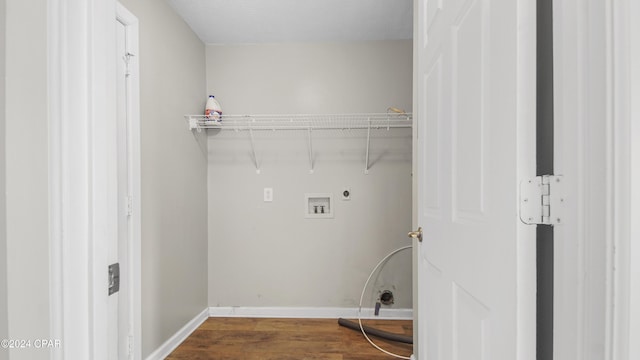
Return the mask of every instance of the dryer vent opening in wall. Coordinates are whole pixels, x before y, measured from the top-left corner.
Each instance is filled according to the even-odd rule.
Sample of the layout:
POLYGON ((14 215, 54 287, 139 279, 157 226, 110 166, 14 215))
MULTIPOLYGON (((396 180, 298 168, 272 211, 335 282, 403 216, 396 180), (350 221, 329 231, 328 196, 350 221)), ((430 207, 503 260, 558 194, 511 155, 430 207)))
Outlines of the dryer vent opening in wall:
POLYGON ((333 218, 333 205, 332 194, 305 194, 305 218, 333 218))
POLYGON ((389 290, 385 290, 381 293, 380 298, 380 303, 382 303, 384 305, 390 305, 394 304, 394 298, 393 293, 389 290))

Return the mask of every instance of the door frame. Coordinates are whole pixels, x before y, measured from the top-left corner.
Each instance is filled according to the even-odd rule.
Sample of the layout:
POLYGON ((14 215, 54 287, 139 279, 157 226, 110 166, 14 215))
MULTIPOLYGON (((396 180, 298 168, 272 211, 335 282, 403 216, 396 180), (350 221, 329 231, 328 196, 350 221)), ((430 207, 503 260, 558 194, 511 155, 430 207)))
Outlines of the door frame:
MULTIPOLYGON (((118 203, 104 195, 115 188, 115 181, 111 177, 113 169, 113 145, 109 143, 115 127, 111 110, 115 108, 115 28, 116 0, 48 0, 47 40, 48 44, 47 72, 49 135, 50 283, 50 337, 62 340, 63 347, 52 352, 52 359, 105 359, 108 345, 107 290, 107 246, 117 235, 117 226, 113 215, 118 203)), ((140 261, 140 241, 135 241, 132 257, 138 260, 132 275, 133 299, 134 359, 141 358, 140 261)), ((140 166, 138 160, 133 171, 138 179, 138 195, 134 201, 134 213, 137 217, 134 234, 140 237, 140 209, 139 182, 140 166)), ((139 109, 134 109, 137 124, 131 129, 138 132, 132 150, 139 160, 139 109)))
POLYGON ((128 332, 132 359, 141 359, 141 227, 141 166, 140 162, 141 156, 140 110, 139 53, 139 23, 137 17, 123 6, 120 2, 116 2, 116 20, 124 25, 127 39, 126 50, 133 55, 129 59, 127 84, 130 90, 127 95, 127 120, 129 148, 129 175, 131 203, 130 232, 129 236, 130 242, 127 247, 127 257, 128 264, 126 268, 131 269, 129 277, 127 292, 128 296, 125 303, 128 308, 129 317, 128 332))
POLYGON ((556 121, 564 121, 572 116, 574 124, 561 130, 556 142, 557 151, 572 152, 567 160, 576 163, 556 170, 576 189, 574 201, 579 205, 569 214, 576 222, 556 228, 556 250, 564 248, 556 257, 554 341, 554 359, 591 359, 601 353, 606 360, 634 359, 640 357, 640 344, 629 340, 640 336, 640 252, 632 240, 640 238, 640 225, 631 220, 640 216, 640 189, 631 185, 640 183, 640 127, 638 123, 640 116, 640 26, 630 20, 640 16, 640 6, 633 0, 608 0, 604 2, 568 0, 554 3, 554 42, 555 72, 559 78, 557 106, 566 110, 556 111, 556 121), (604 196, 596 196, 590 183, 597 172, 605 175, 602 187, 597 189, 604 196), (602 289, 603 299, 593 300, 593 289, 602 289), (592 249, 603 249, 602 254, 594 258, 592 249), (601 349, 593 349, 592 344, 604 344, 601 349), (592 146, 602 150, 595 157, 592 146))
POLYGON ((640 358, 640 343, 631 340, 640 337, 640 250, 636 241, 640 238, 640 224, 632 219, 640 218, 640 170, 640 24, 631 20, 640 16, 640 4, 634 0, 612 1, 611 7, 610 26, 611 35, 610 58, 611 92, 613 157, 608 167, 612 173, 613 198, 610 217, 614 220, 611 243, 613 256, 613 264, 607 277, 611 282, 611 303, 607 315, 608 320, 611 324, 607 340, 607 360, 640 358))
MULTIPOLYGON (((563 267, 556 278, 556 288, 566 288, 563 292, 557 291, 554 343, 555 358, 580 359, 589 354, 589 345, 596 341, 604 344, 606 360, 633 359, 640 357, 640 344, 629 340, 640 337, 640 250, 631 240, 640 238, 640 225, 630 220, 640 217, 640 188, 631 184, 640 184, 640 77, 640 25, 629 20, 640 17, 640 5, 631 0, 606 0, 604 13, 595 12, 588 1, 571 0, 559 3, 554 9, 554 31, 570 31, 572 35, 564 38, 555 36, 555 49, 562 49, 556 53, 567 60, 564 67, 556 67, 556 75, 573 72, 571 80, 583 84, 596 75, 605 79, 606 96, 603 105, 606 114, 604 118, 587 119, 588 102, 581 88, 574 89, 582 98, 570 104, 583 122, 606 122, 607 131, 597 135, 597 141, 605 143, 606 155, 590 165, 594 168, 604 169, 607 177, 606 200, 601 203, 588 194, 578 194, 577 201, 604 209, 597 217, 580 211, 575 214, 578 227, 585 223, 604 223, 606 259, 602 268, 605 280, 596 284, 585 281, 583 275, 592 265, 584 250, 584 238, 577 243, 578 256, 562 257, 563 267), (595 338, 584 329, 589 323, 589 313, 594 311, 604 318, 604 338, 595 338), (604 306, 594 309, 589 307, 586 287, 601 286, 606 290, 604 306), (589 36, 603 36, 602 48, 597 49, 605 56, 604 67, 594 66, 597 62, 598 51, 588 52, 588 46, 594 46, 589 36), (574 294, 566 299, 567 292, 574 294)), ((579 148, 577 155, 584 157, 589 155, 584 147, 591 141, 583 131, 572 140, 579 148)), ((584 172, 560 174, 572 177, 574 182, 585 182, 584 172)), ((414 42, 418 37, 417 6, 414 6, 414 42)), ((578 239, 585 234, 572 228, 567 237, 578 239)), ((420 315, 414 305, 414 319, 420 322, 420 315)), ((420 295, 414 290, 414 304, 418 303, 420 295)), ((416 222, 417 206, 414 198, 414 226, 416 222)), ((414 105, 416 102, 416 81, 414 81, 414 105)), ((414 322, 414 337, 419 328, 414 322)), ((414 275, 417 266, 414 253, 414 275)), ((417 143, 414 135, 414 152, 417 143)))
MULTIPOLYGON (((631 82, 629 98, 631 106, 631 111, 627 120, 631 123, 630 162, 630 177, 629 182, 631 191, 631 201, 629 219, 636 219, 640 218, 640 170, 640 49, 640 24, 636 21, 629 20, 640 18, 640 4, 636 1, 626 0, 630 7, 625 22, 630 26, 630 53, 628 61, 630 65, 630 73, 628 78, 631 82)), ((636 221, 630 221, 630 235, 627 239, 631 247, 631 240, 636 239, 635 246, 630 249, 629 270, 629 279, 627 283, 629 287, 629 302, 630 306, 629 313, 630 322, 627 344, 623 344, 629 351, 629 359, 640 359, 640 343, 628 341, 628 339, 640 339, 640 250, 636 241, 640 238, 640 224, 636 221)), ((620 15, 625 14, 625 9, 621 9, 620 15)))
POLYGON ((106 274, 95 270, 107 268, 106 247, 107 236, 98 232, 99 224, 94 221, 96 207, 100 206, 93 196, 98 187, 104 191, 104 184, 93 184, 94 178, 93 164, 100 154, 99 143, 107 140, 95 129, 107 121, 106 115, 94 110, 109 103, 97 89, 106 87, 107 79, 100 76, 100 71, 105 74, 104 67, 95 61, 101 57, 106 59, 107 31, 104 16, 110 9, 111 1, 83 0, 48 0, 48 72, 47 84, 49 91, 48 113, 49 117, 50 203, 51 231, 50 244, 51 268, 50 275, 51 337, 60 339, 64 345, 52 355, 53 359, 91 358, 102 359, 107 352, 106 310, 107 306, 105 291, 108 283, 106 274))

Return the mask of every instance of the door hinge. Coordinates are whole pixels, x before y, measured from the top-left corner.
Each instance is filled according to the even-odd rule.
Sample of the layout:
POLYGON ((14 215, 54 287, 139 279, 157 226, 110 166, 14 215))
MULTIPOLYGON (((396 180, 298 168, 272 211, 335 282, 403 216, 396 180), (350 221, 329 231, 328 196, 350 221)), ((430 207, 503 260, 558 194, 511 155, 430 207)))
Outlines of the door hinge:
POLYGON ((126 199, 126 215, 128 216, 132 216, 133 214, 133 200, 132 196, 127 196, 126 199))
POLYGON ((109 296, 119 291, 120 281, 120 270, 119 263, 115 263, 108 266, 108 294, 109 296))
POLYGON ((523 223, 532 225, 536 224, 557 225, 563 222, 565 195, 562 175, 543 175, 522 181, 520 185, 520 218, 523 223))

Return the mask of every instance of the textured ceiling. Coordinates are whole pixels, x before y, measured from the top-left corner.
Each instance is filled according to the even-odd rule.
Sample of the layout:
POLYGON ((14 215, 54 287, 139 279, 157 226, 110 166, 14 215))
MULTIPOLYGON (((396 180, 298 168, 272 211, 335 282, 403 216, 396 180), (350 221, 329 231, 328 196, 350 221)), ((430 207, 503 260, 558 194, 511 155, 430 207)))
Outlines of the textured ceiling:
POLYGON ((412 39, 413 0, 167 0, 192 28, 202 41, 208 44, 262 43, 344 41, 412 39))

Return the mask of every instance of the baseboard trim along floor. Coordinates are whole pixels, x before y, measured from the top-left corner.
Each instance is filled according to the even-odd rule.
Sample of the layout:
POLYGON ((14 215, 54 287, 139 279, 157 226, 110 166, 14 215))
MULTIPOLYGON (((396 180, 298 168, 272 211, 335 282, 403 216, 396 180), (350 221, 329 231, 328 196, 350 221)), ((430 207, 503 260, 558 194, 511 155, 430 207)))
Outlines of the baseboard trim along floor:
MULTIPOLYGON (((242 317, 273 318, 349 318, 353 319, 358 317, 358 308, 317 307, 316 307, 209 307, 209 317, 242 317)), ((379 316, 374 316, 374 308, 363 308, 361 318, 366 319, 412 320, 413 316, 413 309, 380 309, 379 316)))
POLYGON ((209 318, 209 309, 206 309, 197 315, 177 332, 157 349, 146 358, 146 360, 163 360, 170 354, 201 325, 209 318))

